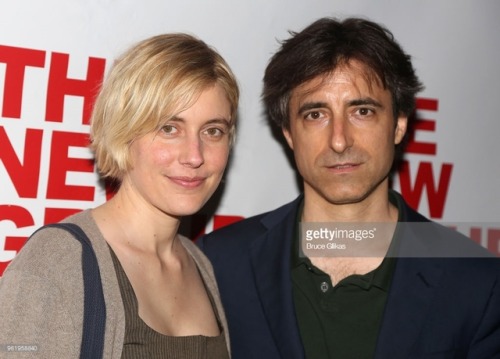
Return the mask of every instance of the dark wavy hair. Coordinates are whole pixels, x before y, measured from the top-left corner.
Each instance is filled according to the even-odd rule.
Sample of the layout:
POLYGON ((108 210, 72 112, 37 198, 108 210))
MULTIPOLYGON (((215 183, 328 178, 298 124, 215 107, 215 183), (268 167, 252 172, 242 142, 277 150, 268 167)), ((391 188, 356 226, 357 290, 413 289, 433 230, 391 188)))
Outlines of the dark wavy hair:
POLYGON ((410 115, 414 110, 416 93, 424 88, 416 75, 409 56, 402 49, 389 30, 382 26, 369 20, 358 18, 348 18, 342 21, 331 18, 321 18, 299 32, 290 31, 290 38, 281 42, 281 48, 271 59, 266 69, 264 79, 264 87, 262 97, 269 119, 281 128, 289 128, 289 104, 291 92, 298 86, 318 76, 330 73, 340 65, 346 64, 353 59, 367 65, 381 82, 384 88, 389 90, 392 96, 393 112, 396 118, 399 114, 410 115))

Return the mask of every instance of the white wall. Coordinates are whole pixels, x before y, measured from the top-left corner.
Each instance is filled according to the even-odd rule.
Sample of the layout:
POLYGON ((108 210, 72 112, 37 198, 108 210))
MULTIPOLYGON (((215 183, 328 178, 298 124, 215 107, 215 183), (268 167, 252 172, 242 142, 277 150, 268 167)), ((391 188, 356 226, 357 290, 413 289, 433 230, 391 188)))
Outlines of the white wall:
MULTIPOLYGON (((66 184, 96 188, 91 200, 48 199, 47 190, 50 164, 57 156, 50 154, 53 131, 87 133, 88 125, 82 125, 82 98, 65 97, 63 122, 45 122, 47 87, 53 53, 69 54, 69 78, 85 79, 89 57, 105 59, 107 69, 117 55, 134 42, 158 33, 183 31, 197 35, 213 46, 225 57, 238 77, 242 91, 238 137, 222 198, 215 212, 221 216, 247 216, 272 209, 294 198, 298 192, 294 174, 280 146, 272 136, 262 114, 260 99, 262 74, 269 58, 278 46, 277 40, 288 37, 287 30, 299 30, 321 16, 363 16, 384 24, 392 31, 405 50, 412 55, 417 72, 427 88, 419 96, 438 103, 438 111, 420 111, 418 115, 435 123, 435 131, 418 131, 416 141, 436 143, 436 155, 409 154, 410 184, 414 187, 417 169, 423 164, 432 169, 436 187, 443 168, 452 168, 448 185, 440 188, 446 194, 442 212, 431 212, 428 205, 439 197, 424 188, 418 207, 419 211, 439 221, 461 223, 467 233, 472 225, 482 227, 481 243, 498 252, 498 241, 491 236, 489 245, 487 235, 499 227, 500 201, 499 179, 500 123, 498 104, 500 97, 500 46, 498 41, 500 2, 493 0, 432 1, 350 0, 272 0, 237 1, 226 0, 173 2, 156 0, 133 1, 129 0, 20 0, 3 3, 0 15, 0 45, 32 50, 45 58, 43 65, 26 67, 23 83, 18 73, 14 78, 22 87, 22 105, 19 117, 0 116, 0 188, 0 272, 22 244, 20 237, 26 237, 45 222, 45 208, 83 209, 96 206, 106 199, 97 181, 97 175, 76 171, 68 174, 66 184), (42 132, 40 179, 33 181, 34 172, 13 180, 16 165, 28 167, 23 161, 27 132, 34 133, 42 132), (13 182, 26 189, 37 184, 37 194, 29 199, 17 192, 13 182), (15 155, 7 155, 8 147, 13 147, 15 155), (21 218, 32 218, 22 223, 21 218)), ((13 88, 6 89, 6 73, 13 73, 14 66, 0 62, 0 98, 12 98, 13 88)), ((70 149, 69 158, 90 158, 90 152, 78 146, 70 149)), ((399 190, 400 176, 395 176, 394 187, 399 190)), ((6 102, 0 100, 0 111, 5 110, 6 102)), ((28 159, 38 152, 31 147, 28 159)), ((405 197, 419 198, 406 192, 405 197)), ((205 230, 214 228, 210 222, 205 230)), ((0 57, 7 52, 2 48, 0 57)))

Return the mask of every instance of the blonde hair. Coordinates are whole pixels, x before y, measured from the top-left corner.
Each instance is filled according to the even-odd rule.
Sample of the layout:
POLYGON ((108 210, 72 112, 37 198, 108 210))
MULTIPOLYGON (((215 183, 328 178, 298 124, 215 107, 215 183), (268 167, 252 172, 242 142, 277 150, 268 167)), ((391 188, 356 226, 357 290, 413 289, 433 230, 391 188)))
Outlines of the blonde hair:
POLYGON ((175 33, 155 36, 138 43, 127 51, 116 61, 103 85, 94 105, 91 121, 91 148, 94 152, 97 167, 102 176, 121 181, 124 174, 130 167, 129 152, 129 145, 136 138, 159 129, 165 120, 190 107, 205 89, 216 84, 220 85, 224 90, 231 107, 231 121, 230 140, 234 140, 239 91, 235 77, 225 60, 215 50, 199 39, 187 34, 175 33))

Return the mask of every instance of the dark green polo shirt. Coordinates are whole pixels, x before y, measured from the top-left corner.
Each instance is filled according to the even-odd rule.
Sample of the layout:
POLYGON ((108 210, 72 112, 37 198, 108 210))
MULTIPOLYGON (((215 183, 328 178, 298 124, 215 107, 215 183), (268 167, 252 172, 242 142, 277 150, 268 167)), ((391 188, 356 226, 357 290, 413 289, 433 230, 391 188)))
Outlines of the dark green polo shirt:
MULTIPOLYGON (((386 257, 376 269, 364 275, 350 275, 334 285, 331 281, 329 275, 314 266, 308 258, 299 256, 299 232, 298 225, 302 212, 300 208, 298 215, 291 262, 291 271, 294 303, 300 332, 307 359, 357 359, 372 358, 374 354, 380 326, 396 260, 396 257, 386 257)), ((398 199, 390 194, 391 203, 398 207, 399 215, 398 221, 402 221, 401 215, 402 211, 398 199)), ((392 243, 396 242, 393 236, 392 243)))

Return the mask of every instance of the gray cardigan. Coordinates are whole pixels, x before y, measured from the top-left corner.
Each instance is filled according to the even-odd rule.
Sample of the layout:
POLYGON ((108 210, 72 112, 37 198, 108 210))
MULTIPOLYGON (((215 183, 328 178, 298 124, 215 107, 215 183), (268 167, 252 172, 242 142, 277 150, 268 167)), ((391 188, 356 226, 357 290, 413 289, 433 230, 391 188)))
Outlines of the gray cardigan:
MULTIPOLYGON (((83 283, 81 265, 81 244, 66 231, 55 228, 48 228, 36 233, 27 243, 7 268, 0 280, 0 357, 16 358, 20 357, 53 358, 78 358, 80 350, 83 321, 83 283), (5 352, 9 350, 25 350, 9 354, 5 352)), ((64 220, 79 225, 90 239, 98 261, 106 306, 106 322, 104 352, 104 358, 121 358, 125 328, 125 315, 119 287, 109 248, 91 215, 90 210, 85 210, 64 220)), ((208 260, 190 239, 181 236, 181 242, 194 259, 205 283, 213 298, 224 330, 226 342, 229 350, 229 333, 212 267, 208 260)))

